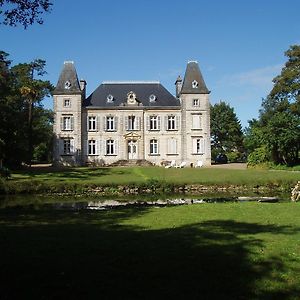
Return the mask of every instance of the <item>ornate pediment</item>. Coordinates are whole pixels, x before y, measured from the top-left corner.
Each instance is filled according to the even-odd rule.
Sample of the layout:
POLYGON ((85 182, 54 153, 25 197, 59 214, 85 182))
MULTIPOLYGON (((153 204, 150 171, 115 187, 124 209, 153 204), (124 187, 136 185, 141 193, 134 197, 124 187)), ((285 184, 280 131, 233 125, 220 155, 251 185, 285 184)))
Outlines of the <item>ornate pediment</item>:
POLYGON ((125 133, 124 138, 127 140, 137 140, 141 138, 141 135, 138 134, 133 132, 131 132, 126 134, 125 133))

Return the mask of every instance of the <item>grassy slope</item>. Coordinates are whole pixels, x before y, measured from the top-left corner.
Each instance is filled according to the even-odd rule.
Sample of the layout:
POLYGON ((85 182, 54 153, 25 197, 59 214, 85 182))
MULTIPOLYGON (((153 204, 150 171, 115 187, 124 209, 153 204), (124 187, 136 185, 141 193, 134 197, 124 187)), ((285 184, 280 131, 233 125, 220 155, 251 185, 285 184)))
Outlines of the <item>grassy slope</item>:
POLYGON ((1 294, 4 299, 100 299, 129 299, 298 299, 300 288, 300 207, 298 203, 261 204, 257 203, 229 203, 225 204, 210 204, 163 208, 127 209, 97 212, 36 211, 28 210, 0 210, 0 256, 1 294))

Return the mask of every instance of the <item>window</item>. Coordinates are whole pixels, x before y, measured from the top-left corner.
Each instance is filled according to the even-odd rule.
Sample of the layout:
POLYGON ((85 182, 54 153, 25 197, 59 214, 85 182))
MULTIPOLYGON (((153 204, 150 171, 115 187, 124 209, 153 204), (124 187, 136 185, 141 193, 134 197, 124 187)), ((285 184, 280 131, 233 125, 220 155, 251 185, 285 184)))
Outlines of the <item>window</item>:
POLYGON ((192 83, 192 88, 197 88, 198 86, 198 82, 195 80, 193 80, 192 83))
POLYGON ((126 118, 125 123, 126 130, 132 131, 133 130, 140 130, 139 126, 140 122, 140 118, 132 115, 126 118))
POLYGON ((115 155, 116 153, 116 147, 115 143, 116 144, 114 140, 107 140, 106 143, 106 155, 115 155))
POLYGON ((168 140, 168 145, 167 154, 177 154, 177 140, 175 138, 171 138, 169 139, 168 140))
POLYGON ((149 119, 149 130, 160 130, 160 117, 156 116, 150 116, 149 119))
POLYGON ((193 153, 196 154, 203 154, 205 152, 204 149, 204 139, 201 137, 197 137, 199 138, 194 138, 193 141, 193 153))
POLYGON ((112 116, 107 116, 106 119, 106 130, 109 131, 114 131, 116 130, 115 125, 115 118, 112 116))
POLYGON ((200 102, 199 99, 193 99, 193 106, 196 107, 200 106, 200 102))
POLYGON ((155 102, 156 100, 156 96, 153 94, 152 93, 149 97, 149 101, 151 102, 155 102))
POLYGON ((112 103, 114 100, 114 99, 113 95, 109 94, 107 97, 107 101, 108 103, 112 103))
POLYGON ((69 155, 73 153, 74 151, 74 140, 72 139, 63 139, 62 142, 62 154, 65 155, 69 155))
POLYGON ((95 140, 89 140, 88 143, 88 155, 96 155, 97 153, 97 141, 95 140))
POLYGON ((202 125, 202 114, 193 114, 192 117, 192 129, 201 129, 202 125))
POLYGON ((97 117, 95 116, 89 116, 88 119, 88 130, 91 131, 96 131, 97 129, 97 117))
POLYGON ((175 130, 177 129, 176 118, 175 116, 168 116, 167 119, 167 130, 175 130))
POLYGON ((71 100, 69 99, 64 99, 63 105, 65 106, 63 107, 71 107, 71 100))
POLYGON ((159 153, 158 150, 158 141, 156 139, 152 139, 151 141, 150 139, 150 155, 157 155, 159 153))
POLYGON ((61 129, 66 131, 70 131, 73 130, 73 116, 63 116, 61 122, 61 129))

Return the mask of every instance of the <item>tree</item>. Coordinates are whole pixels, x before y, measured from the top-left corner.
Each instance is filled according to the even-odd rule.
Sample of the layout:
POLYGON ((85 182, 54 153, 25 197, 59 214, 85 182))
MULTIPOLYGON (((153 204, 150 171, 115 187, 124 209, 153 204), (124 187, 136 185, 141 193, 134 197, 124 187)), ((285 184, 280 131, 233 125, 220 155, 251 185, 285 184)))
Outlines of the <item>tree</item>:
POLYGON ((34 145, 33 136, 33 126, 34 110, 36 106, 40 106, 41 101, 44 97, 49 96, 53 87, 49 81, 44 81, 40 79, 35 79, 35 77, 43 76, 46 73, 44 69, 45 65, 45 61, 38 59, 29 63, 19 64, 15 66, 11 69, 13 74, 16 79, 15 85, 21 98, 23 99, 24 107, 24 111, 27 116, 26 129, 27 127, 27 134, 26 134, 28 142, 27 151, 27 163, 31 164, 31 162, 33 155, 33 149, 34 145))
POLYGON ((48 146, 52 130, 52 114, 41 106, 41 101, 45 96, 49 96, 52 89, 53 88, 49 81, 45 81, 35 78, 44 74, 45 61, 37 60, 30 63, 19 64, 11 68, 7 53, 1 52, 3 56, 0 56, 0 83, 3 88, 4 92, 0 89, 1 96, 0 101, 0 159, 2 158, 7 165, 17 165, 25 161, 30 163, 32 159, 34 150, 40 143, 47 143, 48 146))
POLYGON ((34 23, 43 24, 43 20, 41 17, 42 14, 46 12, 50 12, 52 4, 49 0, 0 0, 0 15, 3 19, 2 23, 6 25, 13 26, 17 26, 17 24, 21 24, 25 29, 30 25, 34 23))
POLYGON ((237 117, 235 113, 233 108, 228 104, 222 101, 211 106, 211 135, 212 147, 213 153, 222 152, 228 152, 226 153, 235 152, 243 152, 243 134, 240 122, 237 117))
POLYGON ((259 117, 257 121, 250 123, 247 146, 252 143, 256 145, 255 149, 248 149, 254 151, 259 148, 264 147, 268 153, 268 157, 273 163, 280 164, 293 165, 299 163, 300 139, 300 46, 293 44, 285 53, 288 59, 280 74, 273 79, 274 86, 266 99, 263 99, 259 117))

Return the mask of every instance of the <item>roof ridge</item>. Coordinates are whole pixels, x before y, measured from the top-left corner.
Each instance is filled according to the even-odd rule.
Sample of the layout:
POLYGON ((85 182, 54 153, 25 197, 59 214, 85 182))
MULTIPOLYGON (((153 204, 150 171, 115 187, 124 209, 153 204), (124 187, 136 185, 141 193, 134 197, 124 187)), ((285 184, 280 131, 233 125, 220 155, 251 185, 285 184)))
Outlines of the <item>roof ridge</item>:
POLYGON ((160 84, 160 81, 103 81, 102 84, 160 84))

